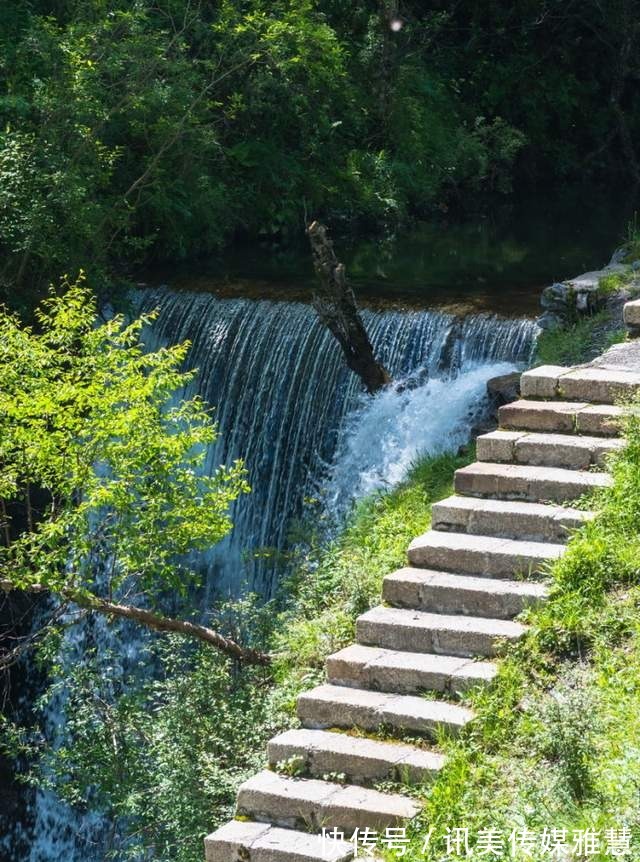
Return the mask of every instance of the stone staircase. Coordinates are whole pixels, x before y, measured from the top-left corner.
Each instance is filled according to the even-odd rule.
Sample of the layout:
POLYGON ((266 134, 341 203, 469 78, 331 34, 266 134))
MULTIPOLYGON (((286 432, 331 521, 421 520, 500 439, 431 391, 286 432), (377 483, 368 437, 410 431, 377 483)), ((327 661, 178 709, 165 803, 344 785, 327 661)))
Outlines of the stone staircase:
POLYGON ((474 716, 459 700, 470 687, 489 684, 497 670, 492 660, 503 642, 520 639, 526 627, 513 619, 527 606, 546 600, 545 568, 562 555, 569 531, 593 516, 568 504, 585 493, 610 484, 610 476, 600 471, 607 456, 621 446, 617 422, 623 409, 613 403, 640 388, 640 365, 633 370, 614 364, 573 368, 546 366, 525 373, 521 379, 522 399, 500 409, 500 429, 477 440, 478 462, 455 472, 455 495, 432 506, 432 529, 413 541, 408 550, 408 565, 384 578, 383 603, 360 616, 356 627, 357 642, 327 658, 327 682, 299 696, 297 713, 303 727, 280 734, 268 744, 268 767, 240 786, 237 803, 237 817, 205 839, 207 862, 341 862, 352 859, 354 848, 349 839, 356 828, 380 831, 399 825, 418 814, 419 804, 410 794, 377 791, 372 785, 385 781, 420 783, 435 775, 444 763, 434 743, 442 731, 456 735, 474 716), (347 841, 319 838, 322 827, 342 831, 347 841), (296 763, 296 778, 277 771, 278 763, 296 763))

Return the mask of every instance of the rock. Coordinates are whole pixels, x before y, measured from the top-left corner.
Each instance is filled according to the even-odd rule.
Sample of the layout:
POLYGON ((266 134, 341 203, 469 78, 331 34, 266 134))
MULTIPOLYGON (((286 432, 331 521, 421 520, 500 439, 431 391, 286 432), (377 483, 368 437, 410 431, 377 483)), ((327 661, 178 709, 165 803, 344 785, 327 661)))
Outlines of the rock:
POLYGON ((513 579, 523 573, 530 575, 543 571, 548 563, 558 558, 564 551, 564 546, 560 544, 531 542, 486 536, 444 532, 430 530, 412 541, 408 550, 408 559, 411 565, 436 571, 483 577, 513 579))
POLYGON ((490 379, 487 383, 487 392, 491 400, 495 403, 496 407, 518 400, 520 392, 520 372, 514 372, 509 374, 498 376, 490 379))
POLYGON ((613 253, 610 261, 608 266, 614 266, 623 263, 625 259, 627 254, 627 250, 625 246, 623 246, 616 249, 613 253))
POLYGON ((624 306, 623 315, 624 313, 624 321, 631 337, 636 338, 640 336, 640 300, 634 300, 636 301, 627 302, 624 306))
POLYGON ((547 311, 537 319, 537 323, 541 330, 552 331, 558 329, 563 325, 564 320, 560 315, 551 311, 547 311))
POLYGON ((594 512, 540 503, 458 496, 454 495, 432 506, 432 527, 437 530, 496 536, 514 539, 523 539, 541 542, 564 543, 568 541, 570 530, 579 528, 585 522, 594 518, 594 512))
POLYGON ((455 489, 457 493, 469 496, 481 496, 513 501, 562 503, 579 498, 597 488, 611 487, 612 478, 607 474, 558 468, 478 462, 455 472, 455 489))
POLYGON ((616 260, 603 269, 585 273, 564 282, 557 282, 544 289, 540 302, 545 314, 537 321, 543 329, 554 329, 560 323, 572 320, 579 316, 595 312, 606 302, 607 296, 600 286, 600 279, 615 272, 624 272, 627 268, 616 260))
POLYGON ((545 309, 564 309, 567 303, 569 295, 569 289, 567 285, 563 283, 554 283, 543 290, 540 301, 541 306, 545 309))
POLYGON ((609 348, 606 352, 589 363, 590 367, 604 368, 605 369, 638 371, 640 368, 640 340, 630 340, 625 342, 616 344, 609 348))

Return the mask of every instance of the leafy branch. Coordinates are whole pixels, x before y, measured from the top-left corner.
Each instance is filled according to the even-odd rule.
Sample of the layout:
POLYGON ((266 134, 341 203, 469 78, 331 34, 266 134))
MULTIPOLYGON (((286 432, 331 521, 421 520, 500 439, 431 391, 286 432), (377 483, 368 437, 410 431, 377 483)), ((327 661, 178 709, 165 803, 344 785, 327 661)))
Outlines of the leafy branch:
POLYGON ((37 311, 37 328, 24 327, 16 316, 0 310, 0 540, 0 590, 48 594, 91 613, 132 621, 158 632, 171 632, 202 641, 235 659, 249 664, 268 665, 270 657, 202 624, 165 615, 161 606, 167 593, 181 595, 198 585, 198 575, 183 563, 188 553, 214 546, 231 528, 229 506, 248 489, 243 464, 221 466, 210 476, 204 470, 205 450, 217 437, 208 407, 197 397, 179 398, 194 378, 194 372, 182 370, 189 344, 145 352, 142 331, 153 322, 153 314, 127 323, 119 315, 99 325, 94 298, 81 279, 77 284, 65 283, 63 296, 52 295, 37 311), (124 600, 135 592, 145 607, 124 600))

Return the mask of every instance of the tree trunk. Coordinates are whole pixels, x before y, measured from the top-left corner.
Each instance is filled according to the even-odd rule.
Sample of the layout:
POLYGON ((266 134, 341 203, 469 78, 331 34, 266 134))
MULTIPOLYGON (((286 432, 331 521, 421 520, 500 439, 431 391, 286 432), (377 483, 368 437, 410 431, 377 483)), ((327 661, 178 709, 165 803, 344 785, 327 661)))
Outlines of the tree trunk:
POLYGON ((313 304, 321 320, 329 329, 341 346, 348 367, 360 377, 369 393, 373 394, 391 382, 391 377, 383 366, 376 360, 371 343, 358 311, 353 291, 347 284, 344 265, 338 261, 325 227, 315 220, 307 229, 311 245, 315 270, 320 284, 313 296, 313 304))

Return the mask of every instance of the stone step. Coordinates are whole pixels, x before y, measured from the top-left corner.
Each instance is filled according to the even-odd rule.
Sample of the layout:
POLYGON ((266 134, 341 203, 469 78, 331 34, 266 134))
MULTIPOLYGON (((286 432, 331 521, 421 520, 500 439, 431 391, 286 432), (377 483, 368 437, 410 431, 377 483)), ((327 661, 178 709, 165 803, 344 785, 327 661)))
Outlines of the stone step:
POLYGON ((560 434, 499 430, 477 437, 477 456, 479 461, 502 462, 540 466, 560 467, 579 470, 585 470, 595 466, 604 467, 608 455, 619 450, 625 445, 623 439, 560 434))
POLYGON ((275 768, 279 762, 294 760, 305 774, 329 780, 331 775, 344 775, 350 782, 359 784, 382 780, 406 781, 419 783, 433 777, 443 766, 444 756, 436 752, 397 742, 387 742, 329 731, 309 729, 293 729, 280 734, 268 743, 268 757, 270 765, 275 768))
POLYGON ((336 840, 316 834, 279 828, 266 823, 232 820, 205 838, 205 862, 278 862, 347 862, 354 857, 354 845, 351 841, 336 840))
POLYGON ((383 725, 398 730, 410 731, 433 737, 439 728, 455 734, 474 717, 471 711, 455 704, 414 696, 324 684, 301 694, 297 702, 298 716, 303 726, 315 729, 324 729, 332 727, 353 728, 376 731, 383 725))
POLYGON ((608 474, 549 467, 541 467, 483 462, 478 462, 459 469, 455 472, 454 485, 457 494, 490 497, 506 500, 521 500, 533 502, 562 502, 574 500, 595 489, 610 487, 613 481, 608 474))
POLYGON ((415 800, 397 793, 385 793, 355 785, 343 785, 316 779, 291 778, 269 770, 262 770, 240 786, 238 793, 237 815, 283 827, 318 832, 323 826, 351 833, 358 828, 368 827, 373 830, 380 830, 399 825, 415 816, 422 806, 415 800))
POLYGON ((408 550, 408 559, 413 566, 480 576, 512 578, 520 574, 529 575, 539 572, 564 553, 565 547, 561 544, 524 541, 488 536, 430 530, 412 541, 408 550))
POLYGON ((620 432, 619 421, 624 412, 622 408, 614 405, 601 405, 584 402, 558 401, 538 401, 522 399, 499 408, 499 424, 502 429, 547 432, 574 433, 598 436, 618 436, 620 432))
POLYGON ((497 672, 496 664, 484 661, 475 661, 465 658, 443 655, 399 651, 353 644, 328 657, 326 664, 328 679, 331 684, 384 691, 410 694, 428 690, 455 695, 461 694, 476 686, 489 684, 497 672))
POLYGON ((588 367, 569 368, 556 366, 542 366, 526 372, 521 376, 521 391, 523 398, 559 398, 594 403, 613 404, 619 399, 632 397, 640 388, 640 373, 628 371, 588 367))
POLYGON ((490 618, 437 614, 414 610, 378 606, 360 616, 356 624, 357 641, 361 644, 399 651, 430 653, 461 657, 496 656, 499 639, 517 640, 524 634, 525 628, 520 623, 490 618))
POLYGON ((458 614, 499 619, 511 619, 521 613, 526 607, 540 603, 547 597, 547 588, 539 583, 469 576, 420 568, 405 567, 385 577, 383 584, 383 598, 387 603, 396 607, 416 609, 441 614, 458 614))
POLYGON ((469 497, 454 495, 434 504, 431 509, 432 528, 439 531, 460 532, 477 535, 488 535, 534 541, 546 541, 556 543, 566 542, 570 531, 578 528, 593 517, 593 513, 571 508, 545 504, 469 497))

